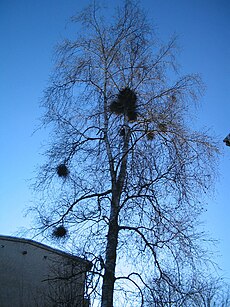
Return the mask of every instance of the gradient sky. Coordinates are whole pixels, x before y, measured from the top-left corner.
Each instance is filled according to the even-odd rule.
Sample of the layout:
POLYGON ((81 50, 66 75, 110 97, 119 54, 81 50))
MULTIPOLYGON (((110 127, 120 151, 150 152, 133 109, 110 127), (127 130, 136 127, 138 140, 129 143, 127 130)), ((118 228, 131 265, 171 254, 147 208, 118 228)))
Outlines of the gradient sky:
MULTIPOLYGON (((0 0, 0 110, 1 117, 0 124, 1 165, 0 188, 0 235, 15 235, 21 226, 27 227, 30 223, 30 218, 23 218, 23 212, 33 199, 32 193, 29 188, 31 179, 36 175, 37 166, 42 162, 42 144, 46 136, 46 132, 40 130, 33 134, 39 124, 38 120, 42 112, 38 105, 42 95, 42 91, 46 88, 53 64, 52 59, 54 46, 72 31, 69 20, 72 15, 86 5, 89 1, 83 0, 0 0)), ((204 227, 212 237, 220 241, 216 247, 219 252, 213 259, 223 268, 221 274, 230 280, 230 224, 229 220, 230 212, 229 190, 230 176, 230 147, 224 146, 223 139, 230 131, 230 0, 141 0, 140 2, 155 26, 156 32, 162 40, 167 41, 173 34, 177 33, 180 50, 178 57, 178 62, 181 66, 181 71, 185 73, 200 73, 206 86, 206 91, 201 100, 201 106, 197 112, 197 119, 195 125, 201 129, 208 126, 219 144, 222 152, 219 165, 219 175, 215 188, 214 195, 207 199, 207 211, 203 217, 205 223, 204 227)))

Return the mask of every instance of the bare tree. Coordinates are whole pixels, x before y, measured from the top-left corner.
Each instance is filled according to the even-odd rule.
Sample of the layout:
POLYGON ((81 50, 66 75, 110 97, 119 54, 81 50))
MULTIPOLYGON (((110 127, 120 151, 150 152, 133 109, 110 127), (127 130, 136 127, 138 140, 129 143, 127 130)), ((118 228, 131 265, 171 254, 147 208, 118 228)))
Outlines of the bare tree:
POLYGON ((204 132, 193 131, 189 126, 188 112, 193 110, 193 104, 202 92, 202 83, 198 75, 179 76, 175 60, 176 46, 174 38, 164 45, 157 39, 145 14, 135 2, 127 0, 113 14, 94 4, 89 6, 72 20, 81 24, 82 28, 74 41, 66 40, 58 47, 56 66, 50 82, 50 86, 46 89, 43 101, 46 112, 43 119, 46 125, 50 124, 52 128, 49 147, 46 153, 47 163, 41 168, 35 190, 40 190, 42 202, 32 210, 40 224, 37 231, 52 239, 70 237, 78 247, 77 253, 85 256, 93 262, 91 290, 101 297, 101 307, 112 307, 122 294, 131 306, 144 306, 143 287, 156 287, 148 283, 149 275, 156 283, 163 280, 167 284, 172 284, 183 272, 196 266, 196 259, 200 260, 204 252, 200 247, 200 234, 197 227, 198 216, 202 210, 201 197, 210 187, 215 174, 215 159, 217 150, 211 138, 204 132), (169 266, 173 270, 174 274, 167 274, 169 266))
POLYGON ((204 276, 200 271, 199 274, 194 274, 194 271, 192 276, 184 276, 183 283, 175 282, 175 279, 173 284, 170 285, 161 280, 156 283, 154 281, 154 287, 145 292, 146 297, 145 304, 146 307, 173 307, 181 307, 179 306, 188 307, 211 307, 218 306, 225 307, 229 306, 230 302, 230 298, 229 285, 224 282, 221 278, 216 278, 212 276, 208 275, 204 276))

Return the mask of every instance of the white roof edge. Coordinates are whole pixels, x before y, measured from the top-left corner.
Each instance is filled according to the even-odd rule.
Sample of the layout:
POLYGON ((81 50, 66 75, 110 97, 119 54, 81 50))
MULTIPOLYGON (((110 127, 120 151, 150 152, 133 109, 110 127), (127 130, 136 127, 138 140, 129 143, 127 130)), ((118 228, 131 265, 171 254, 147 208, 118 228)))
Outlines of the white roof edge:
POLYGON ((87 260, 69 253, 65 252, 55 248, 49 246, 39 242, 35 241, 31 239, 24 238, 11 236, 4 235, 0 235, 0 240, 11 241, 24 243, 32 245, 43 249, 49 251, 63 256, 68 258, 72 258, 86 264, 86 266, 92 265, 91 264, 91 262, 87 260))

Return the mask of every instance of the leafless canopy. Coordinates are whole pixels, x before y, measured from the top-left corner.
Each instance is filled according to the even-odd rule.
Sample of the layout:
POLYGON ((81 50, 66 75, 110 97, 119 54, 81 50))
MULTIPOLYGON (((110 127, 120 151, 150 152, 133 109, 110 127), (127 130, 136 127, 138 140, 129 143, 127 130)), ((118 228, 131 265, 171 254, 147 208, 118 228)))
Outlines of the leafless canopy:
POLYGON ((83 28, 77 31, 76 40, 65 40, 57 49, 57 57, 56 66, 49 86, 45 92, 43 102, 46 112, 43 119, 45 124, 51 124, 52 130, 49 147, 46 153, 48 162, 41 168, 36 188, 42 192, 43 203, 33 209, 39 221, 38 231, 46 237, 51 237, 55 227, 62 225, 68 229, 68 237, 72 239, 78 248, 77 252, 89 258, 94 264, 92 271, 93 276, 89 291, 93 289, 96 296, 101 294, 101 306, 114 306, 114 294, 117 302, 123 292, 123 303, 127 297, 128 306, 143 306, 144 302, 143 288, 150 289, 161 281, 174 287, 174 279, 179 283, 181 276, 195 270, 196 262, 201 256, 202 251, 199 247, 200 235, 197 230, 197 218, 202 209, 201 195, 209 189, 215 174, 215 165, 216 147, 206 134, 193 131, 189 125, 188 114, 202 90, 202 83, 198 75, 190 75, 180 76, 176 69, 175 56, 176 50, 175 37, 166 44, 161 44, 157 39, 146 16, 135 2, 127 0, 114 13, 94 4, 72 19, 83 28), (56 172, 61 164, 66 175, 62 176, 56 172), (149 276, 154 283, 148 284, 149 276), (133 298, 137 305, 130 303, 133 298))

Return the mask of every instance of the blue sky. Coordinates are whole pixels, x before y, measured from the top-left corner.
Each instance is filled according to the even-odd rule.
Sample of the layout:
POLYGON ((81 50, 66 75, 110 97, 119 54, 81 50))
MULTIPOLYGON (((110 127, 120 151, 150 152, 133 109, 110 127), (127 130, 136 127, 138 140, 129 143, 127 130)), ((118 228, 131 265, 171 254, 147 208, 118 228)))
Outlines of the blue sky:
MULTIPOLYGON (((42 92, 47 84, 52 67, 53 49, 55 44, 67 36, 70 30, 69 18, 89 1, 69 0, 0 0, 0 35, 1 39, 0 58, 0 139, 1 149, 0 204, 1 208, 0 221, 0 234, 9 235, 14 235, 20 227, 29 225, 31 220, 23 218, 23 211, 33 198, 29 185, 29 180, 35 176, 37 167, 42 161, 42 144, 47 134, 43 130, 33 134, 38 125, 41 112, 39 102, 42 96, 42 92)), ((216 138, 220 145, 222 153, 219 165, 219 177, 216 184, 214 194, 208 199, 207 212, 203 217, 205 228, 219 243, 216 248, 220 253, 214 258, 223 269, 222 275, 230 279, 230 227, 229 218, 230 214, 229 197, 230 169, 230 147, 225 147, 222 140, 230 131, 230 1, 223 0, 140 0, 142 5, 156 28, 157 33, 161 39, 167 41, 175 32, 178 36, 178 43, 180 50, 178 57, 178 62, 181 66, 181 71, 187 73, 200 73, 206 85, 206 91, 201 100, 201 106, 198 110, 195 125, 201 129, 205 127, 210 127, 210 131, 216 138)))

